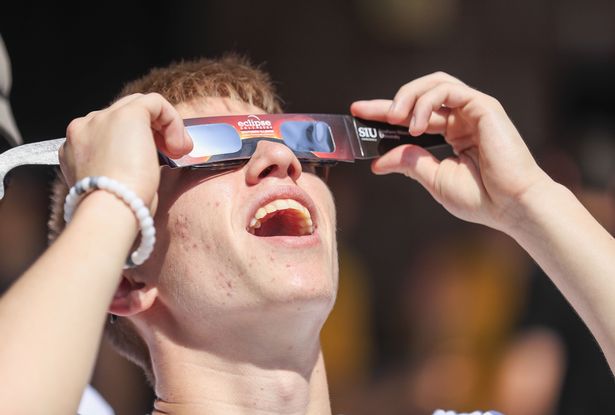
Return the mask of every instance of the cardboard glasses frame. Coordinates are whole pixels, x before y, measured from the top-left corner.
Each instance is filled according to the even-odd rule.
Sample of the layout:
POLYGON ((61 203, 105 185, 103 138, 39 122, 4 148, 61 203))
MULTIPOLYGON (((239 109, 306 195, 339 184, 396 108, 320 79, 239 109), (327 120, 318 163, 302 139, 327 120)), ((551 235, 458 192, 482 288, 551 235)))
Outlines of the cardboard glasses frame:
MULTIPOLYGON (((190 154, 178 159, 171 159, 160 153, 160 164, 175 168, 224 169, 233 168, 246 162, 253 154, 259 141, 264 140, 278 142, 288 146, 295 154, 301 163, 318 167, 328 167, 340 162, 348 162, 377 158, 396 146, 410 144, 431 148, 446 145, 444 137, 437 135, 410 136, 407 127, 360 119, 349 115, 323 114, 252 114, 185 119, 184 123, 194 143, 194 148, 190 154)), ((58 151, 66 139, 61 138, 53 140, 43 141, 18 146, 0 154, 0 200, 4 197, 7 174, 12 170, 23 165, 59 165, 58 151)))

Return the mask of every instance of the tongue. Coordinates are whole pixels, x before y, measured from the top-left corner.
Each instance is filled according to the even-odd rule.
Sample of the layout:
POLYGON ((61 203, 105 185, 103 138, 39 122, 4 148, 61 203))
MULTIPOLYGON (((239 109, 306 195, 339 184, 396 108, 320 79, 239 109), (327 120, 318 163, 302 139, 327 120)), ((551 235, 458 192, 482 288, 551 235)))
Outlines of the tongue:
POLYGON ((293 209, 274 212, 261 219, 261 227, 255 230, 255 235, 263 237, 276 236, 301 236, 301 225, 303 222, 299 212, 293 209))

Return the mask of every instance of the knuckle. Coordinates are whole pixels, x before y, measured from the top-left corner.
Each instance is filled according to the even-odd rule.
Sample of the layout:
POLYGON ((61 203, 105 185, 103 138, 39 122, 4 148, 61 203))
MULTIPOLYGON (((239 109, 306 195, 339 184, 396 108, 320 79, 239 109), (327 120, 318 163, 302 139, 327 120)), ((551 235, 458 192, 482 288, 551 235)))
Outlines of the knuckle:
POLYGON ((71 141, 78 132, 82 126, 84 122, 84 117, 80 117, 72 120, 68 125, 66 129, 66 139, 71 141))
POLYGON ((416 178, 412 170, 408 168, 407 168, 403 170, 403 175, 408 178, 415 180, 416 180, 416 178))
POLYGON ((163 100, 167 101, 165 99, 160 93, 156 92, 149 92, 151 93, 147 93, 144 97, 155 100, 163 100))
POLYGON ((393 124, 398 121, 398 117, 394 114, 389 111, 386 115, 386 120, 389 124, 393 124))
POLYGON ((85 116, 84 119, 85 120, 89 120, 95 117, 101 113, 100 109, 95 111, 92 111, 85 116))
POLYGON ((444 81, 442 82, 441 82, 437 85, 430 91, 434 94, 435 94, 449 91, 457 86, 453 83, 448 81, 444 81))
POLYGON ((401 86, 395 96, 395 99, 399 99, 399 98, 410 94, 413 92, 411 92, 415 84, 415 81, 411 81, 401 86))
POLYGON ((463 84, 456 82, 450 81, 442 84, 442 89, 445 89, 447 93, 452 94, 460 94, 464 95, 472 92, 472 89, 463 84))
POLYGON ((494 110, 503 110, 503 107, 499 100, 489 95, 482 93, 480 93, 480 99, 483 105, 488 108, 494 110))
POLYGON ((443 82, 445 82, 455 84, 464 84, 460 79, 444 71, 437 71, 435 72, 434 72, 433 76, 443 82))
POLYGON ((143 93, 137 92, 138 93, 134 93, 120 97, 113 102, 108 109, 109 110, 116 110, 116 109, 128 104, 144 95, 143 93))

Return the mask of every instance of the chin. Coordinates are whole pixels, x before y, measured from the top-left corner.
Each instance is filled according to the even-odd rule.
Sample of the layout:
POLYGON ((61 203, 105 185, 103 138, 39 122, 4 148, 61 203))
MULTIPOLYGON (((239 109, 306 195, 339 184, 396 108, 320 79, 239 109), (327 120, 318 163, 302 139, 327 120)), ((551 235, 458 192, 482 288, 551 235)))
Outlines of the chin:
POLYGON ((337 273, 334 277, 328 272, 302 269, 289 270, 289 272, 282 275, 278 275, 270 284, 266 290, 270 295, 269 299, 273 302, 296 311, 305 312, 305 311, 324 312, 328 315, 334 303, 337 292, 337 273))

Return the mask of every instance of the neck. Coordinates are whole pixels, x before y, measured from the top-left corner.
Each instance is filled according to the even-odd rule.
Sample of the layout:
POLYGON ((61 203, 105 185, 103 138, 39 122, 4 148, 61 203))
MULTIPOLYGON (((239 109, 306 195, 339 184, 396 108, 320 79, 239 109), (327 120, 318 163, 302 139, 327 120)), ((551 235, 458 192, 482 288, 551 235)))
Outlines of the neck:
POLYGON ((276 324, 261 325, 256 331, 252 320, 251 325, 243 324, 208 330, 207 340, 198 345, 160 339, 150 346, 156 378, 156 400, 154 414, 176 415, 253 413, 258 414, 291 414, 326 415, 331 413, 324 363, 318 339, 321 323, 312 324, 310 328, 298 331, 287 326, 283 328, 276 324))
POLYGON ((308 378, 294 371, 282 368, 274 369, 261 368, 247 364, 221 364, 217 367, 205 368, 199 365, 198 369, 187 364, 166 369, 165 373, 180 372, 181 376, 165 376, 163 381, 157 383, 156 388, 158 397, 153 414, 163 415, 226 414, 224 415, 249 413, 262 414, 300 414, 313 415, 331 414, 324 365, 320 352, 308 378))

